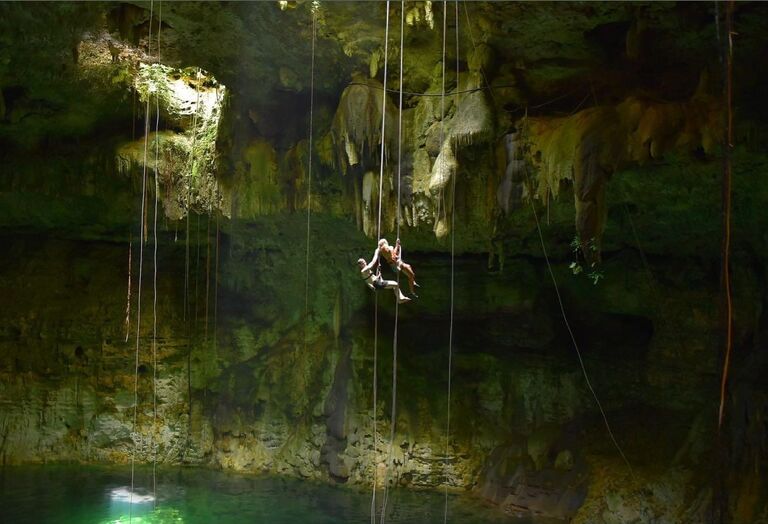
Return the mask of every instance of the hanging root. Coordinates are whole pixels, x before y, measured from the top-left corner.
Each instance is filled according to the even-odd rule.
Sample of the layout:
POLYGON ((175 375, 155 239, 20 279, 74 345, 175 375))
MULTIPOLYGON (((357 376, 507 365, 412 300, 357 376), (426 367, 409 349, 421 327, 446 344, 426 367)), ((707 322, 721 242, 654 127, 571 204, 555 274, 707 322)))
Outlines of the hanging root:
POLYGON ((726 345, 720 389, 720 398, 718 414, 718 433, 721 431, 724 417, 726 392, 731 356, 733 332, 733 313, 730 268, 731 214, 732 154, 733 144, 732 75, 733 47, 732 38, 733 34, 732 23, 733 1, 727 2, 726 13, 727 48, 725 63, 726 75, 725 93, 727 112, 725 141, 724 146, 723 183, 723 194, 722 192, 724 219, 723 226, 724 230, 722 246, 722 274, 726 305, 726 345))
POLYGON ((205 317, 204 336, 204 340, 207 344, 208 336, 209 314, 209 299, 210 277, 210 213, 207 219, 206 246, 206 279, 205 302, 205 317))
POLYGON ((125 342, 127 343, 129 338, 130 328, 131 299, 131 290, 132 260, 132 234, 129 237, 128 269, 127 296, 126 304, 125 329, 125 342))
POLYGON ((215 260, 214 283, 214 312, 213 329, 214 349, 217 349, 217 321, 218 299, 219 269, 220 238, 219 219, 219 215, 217 212, 216 219, 216 241, 215 260))

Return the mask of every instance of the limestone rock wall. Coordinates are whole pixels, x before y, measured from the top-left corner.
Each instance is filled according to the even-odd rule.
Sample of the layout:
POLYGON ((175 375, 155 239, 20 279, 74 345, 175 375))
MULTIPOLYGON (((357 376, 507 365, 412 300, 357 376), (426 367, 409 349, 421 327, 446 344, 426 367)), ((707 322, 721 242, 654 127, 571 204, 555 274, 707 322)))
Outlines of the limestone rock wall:
POLYGON ((765 55, 765 6, 744 2, 737 8, 736 122, 733 205, 734 366, 721 448, 713 442, 722 338, 720 297, 721 195, 719 64, 713 5, 605 3, 466 3, 460 13, 459 49, 442 52, 442 4, 418 1, 408 6, 405 48, 384 50, 384 3, 322 2, 316 18, 315 77, 310 79, 313 3, 191 3, 166 3, 162 26, 144 4, 0 3, 0 341, 0 455, 5 463, 68 461, 125 463, 136 450, 138 460, 283 474, 352 485, 387 482, 410 487, 468 489, 517 517, 544 516, 581 522, 703 522, 712 514, 712 479, 720 473, 735 522, 765 522, 765 385, 766 223, 765 78, 752 57, 765 55), (392 236, 399 218, 404 249, 421 282, 420 299, 399 310, 397 416, 391 439, 393 296, 379 295, 378 345, 374 351, 374 297, 361 283, 354 262, 373 253, 381 199, 383 235, 392 236), (186 92, 184 107, 160 103, 159 162, 145 161, 141 72, 161 71, 186 92), (217 85, 196 75, 202 67, 229 89, 214 135, 197 136, 191 92, 215 93, 217 85), (159 189, 150 177, 148 199, 160 195, 156 344, 153 340, 151 205, 141 218, 143 165, 161 170, 159 189), (632 476, 614 447, 588 388, 550 283, 549 261, 590 379, 634 471, 632 476), (446 441, 449 252, 457 256, 451 435, 446 441), (383 61, 388 59, 390 89, 400 54, 405 67, 401 185, 397 187, 397 94, 383 92, 383 61), (140 237, 144 243, 141 329, 136 334, 140 237), (311 83, 314 106, 311 156, 308 118, 311 83), (585 279, 580 262, 602 261, 585 279), (378 370, 377 406, 373 406, 373 367, 378 370))
MULTIPOLYGON (((675 289, 680 301, 655 312, 651 297, 635 302, 615 299, 645 285, 642 267, 615 260, 626 276, 599 287, 559 272, 572 322, 584 350, 590 377, 638 477, 637 482, 658 485, 667 498, 650 499, 620 485, 629 473, 608 439, 553 305, 542 269, 522 258, 507 259, 504 273, 475 273, 477 259, 460 260, 457 277, 474 285, 458 287, 450 442, 445 448, 447 311, 446 265, 442 259, 421 259, 423 278, 419 308, 401 308, 398 350, 397 426, 390 442, 393 300, 385 294, 379 298, 377 438, 374 445, 372 296, 345 267, 353 265, 358 243, 342 240, 337 252, 311 268, 310 316, 307 321, 295 306, 303 292, 300 263, 282 240, 297 224, 263 223, 255 230, 228 229, 221 238, 219 288, 211 278, 206 315, 205 240, 192 248, 187 312, 184 307, 184 249, 165 241, 159 255, 156 366, 152 351, 151 263, 145 259, 137 384, 136 379, 136 253, 134 244, 132 310, 127 342, 125 321, 128 245, 12 236, 3 238, 13 256, 4 263, 0 277, 5 300, 0 311, 3 323, 0 414, 1 454, 5 463, 60 461, 125 463, 136 450, 139 462, 206 465, 248 472, 267 472, 364 486, 374 480, 410 487, 470 489, 513 514, 566 518, 603 511, 605 520, 635 514, 673 520, 696 508, 685 501, 702 485, 711 428, 708 395, 714 363, 701 360, 702 354, 715 351, 716 342, 704 328, 717 313, 701 309, 689 325, 665 322, 689 316, 691 302, 716 295, 714 288, 675 289), (677 351, 663 340, 686 332, 686 351, 677 351), (286 304, 275 298, 284 289, 286 304)), ((334 230, 355 232, 354 224, 333 223, 334 230)), ((739 316, 759 314, 740 308, 739 316)))

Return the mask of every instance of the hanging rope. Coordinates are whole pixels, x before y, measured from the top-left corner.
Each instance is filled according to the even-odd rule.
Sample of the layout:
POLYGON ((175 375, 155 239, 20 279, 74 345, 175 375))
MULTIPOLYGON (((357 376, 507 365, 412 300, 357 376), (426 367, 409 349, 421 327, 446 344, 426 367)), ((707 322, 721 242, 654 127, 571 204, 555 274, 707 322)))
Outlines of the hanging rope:
POLYGON ((378 353, 377 355, 378 339, 378 294, 375 294, 374 303, 374 355, 373 378, 373 456, 372 465, 373 463, 373 480, 371 506, 371 524, 376 524, 376 498, 377 476, 377 406, 378 399, 377 394, 377 378, 378 372, 377 367, 378 353))
MULTIPOLYGON (((452 351, 454 324, 455 278, 455 203, 457 169, 452 176, 451 213, 451 271, 450 294, 450 314, 448 371, 447 388, 447 406, 445 456, 446 468, 449 460, 452 385, 452 351)), ((455 2, 456 70, 456 83, 455 106, 457 112, 459 106, 460 70, 459 35, 459 15, 458 0, 455 2)), ((446 476, 444 504, 444 523, 448 522, 448 480, 446 476)))
POLYGON ((378 332, 378 294, 375 294, 374 303, 374 355, 373 378, 373 458, 372 462, 373 466, 373 478, 371 508, 371 524, 376 524, 376 498, 377 476, 377 411, 377 376, 378 372, 377 367, 378 354, 377 356, 378 332))
MULTIPOLYGON (((557 282, 553 272, 544 241, 539 219, 536 210, 534 200, 529 198, 539 237, 540 243, 547 267, 558 301, 561 314, 566 327, 577 355, 583 376, 601 414, 605 426, 612 442, 629 469, 631 475, 634 477, 634 471, 623 450, 616 439, 605 412, 599 399, 591 383, 578 345, 564 309, 564 306, 557 282)), ((527 181, 531 184, 530 174, 526 171, 527 181)))
POLYGON ((196 229, 196 252, 195 275, 194 310, 193 336, 198 334, 198 328, 199 306, 198 295, 200 270, 200 223, 201 217, 199 213, 197 214, 196 229))
POLYGON ((131 286, 132 264, 132 233, 129 232, 129 242, 128 265, 127 294, 125 317, 125 343, 128 342, 130 334, 130 323, 131 301, 131 286))
POLYGON ((314 81, 315 59, 317 6, 313 3, 311 8, 312 18, 312 37, 311 58, 310 81, 310 111, 309 128, 308 145, 307 207, 306 248, 305 289, 305 314, 304 337, 304 349, 307 350, 308 340, 309 306, 309 280, 310 246, 311 206, 312 159, 314 107, 314 81))
MULTIPOLYGON (((445 72, 446 66, 445 61, 446 51, 447 19, 447 1, 443 0, 443 28, 442 51, 441 101, 440 102, 441 114, 439 140, 441 150, 444 142, 445 99, 445 72)), ((441 212, 445 214, 444 193, 444 189, 441 187, 437 205, 435 226, 440 219, 441 212)), ((439 162, 444 162, 444 155, 438 154, 439 162)))
MULTIPOLYGON (((382 196, 383 186, 383 180, 385 152, 386 94, 382 95, 382 119, 380 139, 381 141, 379 193, 377 231, 377 242, 381 237, 382 196)), ((386 93, 388 66, 388 45, 389 23, 389 14, 390 0, 387 0, 386 7, 386 26, 385 31, 384 54, 383 85, 384 94, 386 93)))
MULTIPOLYGON (((398 339, 399 309, 399 300, 395 300, 395 312, 393 342, 392 387, 389 449, 385 482, 385 490, 381 513, 381 524, 385 523, 389 496, 389 487, 393 466, 393 453, 396 430, 397 407, 397 361, 398 339)), ((403 71, 405 6, 403 0, 401 0, 400 46, 399 75, 398 135, 397 172, 397 199, 396 224, 397 238, 400 239, 401 219, 401 177, 402 155, 402 125, 403 103, 403 71)), ((399 289, 401 272, 397 272, 397 279, 399 289)), ((383 96, 387 96, 385 91, 383 96)), ((402 259, 402 250, 400 255, 402 259)))
MULTIPOLYGON (((601 414, 602 418, 610 439, 621 457, 628 467, 631 475, 634 477, 634 471, 624 452, 615 437, 604 410, 594 389, 588 376, 582 356, 574 335, 567 318, 562 300, 546 249, 540 223, 533 199, 529 199, 533 213, 542 250, 549 273, 555 290, 563 320, 569 334, 578 358, 583 376, 601 414)), ((466 3, 464 3, 464 8, 467 24, 467 28, 473 48, 477 49, 476 43, 473 35, 471 23, 466 3)), ((486 84, 488 84, 488 80, 483 67, 481 66, 480 71, 486 84)), ((532 185, 530 174, 526 171, 526 177, 529 185, 532 185)), ((493 89, 489 91, 496 104, 496 100, 493 94, 493 89)), ((527 118, 527 111, 524 117, 527 118)))
MULTIPOLYGON (((188 415, 187 436, 188 442, 191 437, 192 403, 191 362, 192 342, 192 336, 190 332, 190 319, 187 313, 190 307, 189 293, 190 289, 189 282, 189 275, 191 266, 190 259, 190 224, 192 208, 192 185, 194 181, 195 169, 195 158, 197 131, 197 122, 200 103, 200 86, 201 70, 197 67, 195 75, 196 83, 195 87, 196 91, 196 100, 192 128, 193 136, 190 163, 190 171, 187 182, 187 198, 186 235, 184 307, 183 321, 184 320, 187 339, 187 373, 188 415)), ((198 242, 199 240, 199 226, 198 228, 198 242)), ((198 257, 199 255, 199 244, 198 246, 198 257)), ((199 215, 198 217, 198 227, 199 225, 199 215)), ((194 305, 197 306, 196 300, 194 305)))
POLYGON ((220 241, 219 214, 217 209, 216 218, 216 239, 215 260, 214 283, 214 309, 213 332, 214 351, 217 349, 217 322, 218 300, 219 265, 220 241))
MULTIPOLYGON (((443 19, 442 28, 443 32, 442 45, 442 64, 441 95, 440 106, 441 110, 440 131, 440 143, 442 149, 445 138, 445 92, 446 70, 446 54, 447 32, 447 1, 443 0, 443 19)), ((446 432, 446 442, 445 453, 443 463, 443 474, 445 486, 445 496, 444 519, 446 518, 447 512, 447 498, 448 494, 447 487, 448 445, 447 441, 448 437, 446 432)), ((442 212, 447 220, 447 214, 445 200, 444 189, 441 189, 440 195, 438 201, 438 208, 436 221, 439 220, 441 212, 440 208, 442 207, 442 212)), ((453 299, 451 299, 451 327, 449 333, 449 345, 452 335, 452 313, 453 299)), ((439 157, 441 162, 444 162, 442 151, 439 157)), ((457 83, 457 91, 459 87, 457 83)))
POLYGON ((733 328, 733 310, 730 270, 731 214, 732 170, 733 126, 733 111, 732 107, 733 91, 732 87, 733 63, 733 30, 732 23, 733 1, 729 0, 726 6, 727 51, 725 61, 726 85, 725 94, 727 111, 726 134, 724 148, 723 184, 724 232, 722 247, 722 268, 726 306, 726 348, 720 388, 720 399, 718 413, 718 435, 721 431, 724 417, 726 393, 732 348, 733 328))
MULTIPOLYGON (((377 390, 378 360, 378 294, 375 294, 374 323, 374 358, 373 381, 373 481, 371 507, 371 523, 376 524, 376 498, 377 476, 377 441, 378 437, 377 426, 377 412, 378 394, 377 390)), ((383 85, 384 92, 382 98, 382 119, 380 139, 381 140, 380 171, 378 202, 377 241, 381 238, 381 227, 383 180, 385 152, 386 92, 388 69, 388 45, 390 0, 386 1, 385 21, 383 85)))
MULTIPOLYGON (((158 164, 159 158, 159 125, 160 113, 159 100, 160 96, 158 92, 156 99, 155 146, 154 179, 155 184, 154 201, 153 235, 154 239, 153 260, 153 327, 152 336, 153 400, 153 419, 151 439, 153 454, 153 466, 152 470, 153 486, 153 508, 157 501, 156 489, 157 443, 155 437, 157 430, 157 275, 158 271, 157 264, 157 253, 158 245, 157 226, 159 195, 158 164)), ((162 4, 160 0, 158 16, 157 55, 158 64, 160 59, 160 44, 162 21, 162 4)))
MULTIPOLYGON (((132 511, 135 482, 135 460, 138 449, 137 426, 138 402, 138 386, 141 318, 141 300, 144 244, 143 233, 146 204, 146 193, 148 146, 148 137, 150 129, 150 98, 148 92, 145 111, 143 166, 140 223, 140 233, 139 244, 140 248, 137 299, 137 311, 134 380, 133 438, 134 444, 131 459, 131 484, 129 514, 129 522, 132 522, 132 511)), ((153 1, 150 1, 150 17, 148 43, 148 55, 151 50, 151 30, 153 15, 153 1)))
POLYGON ((187 208, 186 225, 186 242, 185 265, 185 276, 184 299, 183 320, 187 322, 187 314, 189 306, 189 283, 190 261, 190 221, 192 197, 192 185, 194 177, 195 167, 195 154, 197 131, 197 121, 200 98, 199 85, 200 71, 198 67, 195 74, 196 82, 195 86, 196 94, 195 110, 193 115, 192 132, 193 134, 190 163, 190 171, 187 182, 187 199, 186 204, 187 208))
POLYGON ((206 242, 206 275, 205 298, 205 309, 204 318, 205 322, 204 327, 204 341, 207 345, 208 338, 209 318, 209 306, 210 284, 210 216, 212 212, 210 204, 207 217, 206 242))

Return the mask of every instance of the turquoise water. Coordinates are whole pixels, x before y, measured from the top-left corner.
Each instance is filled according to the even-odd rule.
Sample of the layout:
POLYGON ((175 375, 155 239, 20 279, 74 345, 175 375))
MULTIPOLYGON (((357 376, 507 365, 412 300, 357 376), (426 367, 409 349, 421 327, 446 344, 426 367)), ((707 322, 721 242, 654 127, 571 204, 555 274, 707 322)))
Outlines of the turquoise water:
MULTIPOLYGON (((130 513, 133 524, 204 524, 264 523, 275 524, 302 523, 311 524, 370 523, 370 492, 268 476, 246 476, 193 468, 165 469, 157 473, 157 502, 149 501, 152 483, 151 472, 143 469, 136 472, 134 504, 124 500, 130 485, 130 468, 111 468, 60 466, 37 466, 33 467, 7 467, 0 469, 0 519, 1 523, 87 524, 128 523, 130 513)), ((390 510, 386 521, 393 524, 425 524, 443 522, 443 494, 394 489, 390 496, 390 510)), ((469 524, 511 522, 495 510, 471 498, 453 495, 449 498, 450 522, 469 524)))

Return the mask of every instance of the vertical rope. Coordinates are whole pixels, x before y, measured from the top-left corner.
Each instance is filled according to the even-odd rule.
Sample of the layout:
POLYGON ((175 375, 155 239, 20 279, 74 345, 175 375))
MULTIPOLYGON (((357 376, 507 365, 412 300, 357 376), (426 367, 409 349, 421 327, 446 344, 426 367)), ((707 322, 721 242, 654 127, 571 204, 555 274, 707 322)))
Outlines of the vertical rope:
MULTIPOLYGON (((377 242, 381 237, 381 227, 382 205, 384 162, 385 157, 386 103, 388 64, 388 45, 390 0, 386 1, 385 23, 384 52, 383 86, 382 97, 382 119, 380 139, 381 143, 379 191, 378 199, 377 242)), ((371 507, 371 523, 376 524, 376 498, 377 476, 377 408, 378 397, 377 393, 378 355, 378 293, 375 297, 374 348, 373 406, 373 481, 371 507)))
MULTIPOLYGON (((623 450, 614 436, 613 432, 601 403, 590 381, 577 343, 567 318, 562 300, 557 283, 547 253, 540 224, 533 199, 529 199, 533 213, 542 250, 558 301, 562 317, 571 339, 579 361, 582 374, 601 414, 602 418, 610 439, 621 457, 628 467, 630 473, 634 478, 634 471, 623 450)), ((477 49, 473 34, 467 6, 465 1, 464 8, 467 24, 467 28, 473 48, 477 49)), ((491 97, 496 100, 483 68, 481 66, 480 71, 489 90, 491 97)), ((529 184, 532 184, 529 173, 525 172, 529 184)))
MULTIPOLYGON (((443 0, 443 20, 442 59, 442 68, 440 100, 440 104, 441 114, 439 139, 440 147, 440 153, 437 155, 441 162, 445 162, 442 153, 442 149, 444 141, 445 98, 445 88, 446 66, 445 62, 446 52, 447 18, 447 1, 443 0)), ((441 188, 438 200, 438 206, 435 226, 440 219, 441 209, 444 214, 444 189, 441 188)))
POLYGON ((217 209, 216 218, 216 239, 215 260, 214 283, 214 309, 213 332, 214 349, 217 350, 217 327, 218 295, 219 273, 220 242, 219 213, 217 209))
POLYGON ((312 39, 311 58, 310 81, 310 111, 308 145, 308 161, 307 202, 306 253, 305 280, 305 313, 304 336, 304 349, 306 350, 308 343, 309 301, 309 278, 310 244, 311 208, 312 155, 313 137, 314 90, 315 53, 316 29, 316 5, 311 6, 312 18, 312 39))
POLYGON ((187 183, 187 200, 186 233, 185 274, 184 307, 184 313, 183 317, 187 336, 187 377, 188 411, 187 439, 191 439, 192 403, 191 365, 192 337, 190 330, 190 318, 187 314, 191 315, 189 295, 190 293, 189 276, 191 267, 190 258, 190 230, 192 206, 192 185, 194 181, 195 170, 197 129, 197 124, 200 101, 200 85, 201 71, 198 67, 195 74, 196 84, 195 83, 196 94, 196 98, 192 130, 193 136, 190 163, 190 171, 187 183))
MULTIPOLYGON (((138 448, 137 435, 138 391, 141 313, 141 300, 144 242, 143 233, 146 204, 147 163, 148 149, 148 136, 150 129, 149 113, 150 109, 150 98, 148 92, 145 110, 144 141, 142 185, 139 246, 140 244, 139 266, 137 300, 137 318, 134 374, 133 438, 134 444, 131 459, 131 485, 129 515, 129 522, 132 522, 132 514, 133 496, 135 484, 135 461, 138 448)), ((150 1, 150 16, 148 46, 148 55, 151 50, 151 30, 153 15, 153 0, 150 1)))
MULTIPOLYGON (((393 452, 396 430, 397 408, 397 362, 398 340, 399 308, 399 297, 395 302, 395 312, 393 342, 392 385, 389 451, 387 465, 387 475, 385 479, 385 490, 381 513, 381 524, 385 523, 389 493, 389 482, 393 467, 393 452)), ((401 12, 399 60, 399 93, 398 116, 398 141, 397 164, 397 187, 396 230, 397 238, 400 239, 401 213, 401 187, 402 143, 403 83, 404 30, 405 10, 404 0, 401 0, 401 12)), ((398 288, 399 290, 401 272, 397 272, 397 278, 398 288)))
POLYGON ((388 46, 389 24, 389 16, 390 0, 386 1, 386 25, 385 30, 384 53, 383 87, 382 96, 382 119, 380 139, 381 141, 379 193, 378 219, 377 226, 377 243, 381 236, 382 197, 383 185, 383 179, 385 152, 385 135, 387 88, 388 62, 388 46))
POLYGON ((374 303, 374 353, 373 376, 373 456, 372 464, 373 468, 372 499, 371 498, 370 516, 371 524, 376 524, 376 498, 377 476, 377 404, 378 400, 377 393, 377 383, 378 371, 377 367, 378 357, 378 293, 376 293, 374 303))
POLYGON ((131 291, 132 261, 132 235, 129 231, 129 242, 128 265, 127 295, 125 315, 125 343, 128 342, 130 334, 130 323, 131 301, 131 291))
POLYGON ((200 223, 201 217, 199 213, 197 214, 196 229, 196 252, 195 275, 194 311, 194 328, 193 333, 196 337, 198 334, 199 302, 198 297, 200 269, 200 223))
POLYGON ((726 139, 724 146, 723 199, 724 217, 724 235, 722 247, 722 268, 726 302, 726 348, 720 388, 720 398, 718 414, 718 434, 721 431, 725 412, 725 401, 732 348, 733 326, 733 313, 730 266, 731 216, 732 166, 733 132, 733 119, 732 100, 733 96, 732 83, 733 39, 732 17, 733 7, 733 1, 729 0, 726 6, 727 52, 725 61, 726 83, 726 91, 725 95, 727 108, 726 139))
MULTIPOLYGON (((159 158, 159 124, 160 114, 159 93, 156 97, 155 148, 154 176, 155 188, 153 228, 154 245, 153 254, 153 327, 152 338, 153 398, 153 430, 151 435, 153 455, 152 483, 153 495, 153 507, 156 503, 156 477, 157 455, 157 443, 155 437, 157 430, 157 271, 157 253, 158 245, 157 226, 159 195, 158 164, 159 158)), ((159 0, 159 20, 157 40, 157 51, 158 63, 160 59, 160 44, 162 20, 162 0, 159 0)))
POLYGON ((190 261, 190 222, 192 195, 192 184, 194 180, 195 162, 195 154, 197 131, 197 120, 200 100, 199 91, 199 83, 200 71, 198 67, 195 74, 196 82, 195 86, 196 94, 195 110, 193 116, 192 130, 193 136, 190 163, 190 171, 187 182, 187 196, 186 205, 187 209, 186 224, 186 242, 185 265, 185 277, 183 318, 186 323, 189 304, 189 283, 190 261))
MULTIPOLYGON (((572 341, 586 383, 592 395, 601 414, 602 418, 610 439, 629 469, 631 475, 634 477, 634 471, 623 450, 619 444, 613 432, 603 407, 590 381, 582 356, 566 314, 555 276, 554 275, 545 245, 539 219, 536 210, 534 200, 529 198, 539 237, 540 243, 547 267, 557 297, 562 318, 572 341)), ((529 182, 530 184, 530 176, 526 173, 529 182)))
MULTIPOLYGON (((452 387, 452 350, 454 327, 455 278, 455 206, 456 180, 458 176, 458 166, 452 177, 451 202, 451 270, 450 293, 450 322, 448 347, 449 351, 448 359, 446 435, 445 450, 446 472, 449 459, 451 409, 452 387)), ((460 60, 459 37, 459 13, 458 0, 455 0, 455 8, 456 80, 455 108, 458 112, 460 92, 460 60)), ((448 522, 448 480, 446 475, 444 499, 444 523, 448 522)))
MULTIPOLYGON (((443 21, 442 28, 443 32, 442 45, 442 72, 440 102, 441 111, 440 132, 440 140, 441 148, 440 157, 442 162, 444 162, 442 153, 442 149, 445 138, 445 91, 446 69, 446 54, 447 32, 447 1, 443 0, 443 21)), ((448 491, 447 484, 448 449, 447 434, 446 435, 446 443, 445 454, 443 462, 443 473, 445 488, 444 521, 447 519, 447 503, 448 491)), ((449 332, 449 346, 451 342, 452 330, 452 315, 451 318, 451 329, 449 332)), ((440 201, 444 200, 444 192, 441 188, 441 196, 440 201)), ((451 312, 452 310, 453 299, 451 299, 451 312)), ((437 219, 439 221, 439 211, 437 219)), ((445 205, 443 202, 443 209, 445 205)), ((458 90, 458 84, 456 89, 458 90)))
POLYGON ((208 338, 209 318, 209 307, 210 285, 210 217, 212 211, 210 204, 207 217, 206 242, 206 279, 205 292, 204 335, 204 341, 207 345, 208 338))

